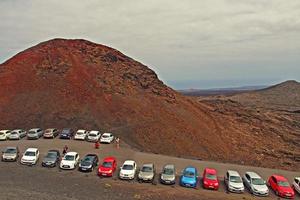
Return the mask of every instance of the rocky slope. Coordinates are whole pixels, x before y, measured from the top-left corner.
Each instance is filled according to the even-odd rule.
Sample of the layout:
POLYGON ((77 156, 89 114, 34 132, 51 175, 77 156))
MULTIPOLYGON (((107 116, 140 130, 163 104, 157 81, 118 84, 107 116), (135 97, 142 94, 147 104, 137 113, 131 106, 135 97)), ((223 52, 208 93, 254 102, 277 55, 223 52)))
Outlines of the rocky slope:
POLYGON ((191 97, 185 97, 165 85, 152 70, 140 63, 111 48, 84 40, 54 39, 37 45, 22 52, 0 65, 0 129, 10 128, 55 127, 60 128, 67 127, 91 129, 99 129, 103 131, 111 131, 115 133, 132 146, 144 151, 210 160, 241 163, 283 168, 295 169, 300 167, 300 163, 296 159, 299 153, 299 121, 280 115, 256 112, 252 114, 253 110, 247 110, 235 102, 230 106, 221 102, 208 101, 199 101, 191 97), (293 142, 279 135, 285 135, 286 133, 298 138, 293 142), (234 111, 227 112, 228 108, 234 111), (284 155, 288 155, 285 160, 284 155))

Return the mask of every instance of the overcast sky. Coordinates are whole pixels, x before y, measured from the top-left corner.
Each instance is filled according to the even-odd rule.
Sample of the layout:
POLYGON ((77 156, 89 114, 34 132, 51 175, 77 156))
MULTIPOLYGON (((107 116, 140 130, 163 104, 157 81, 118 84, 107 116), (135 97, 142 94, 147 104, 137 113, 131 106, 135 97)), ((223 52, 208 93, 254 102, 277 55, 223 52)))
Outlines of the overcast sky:
POLYGON ((300 80, 300 0, 125 0, 85 0, 0 0, 0 63, 22 50, 43 41, 58 37, 65 38, 82 38, 113 47, 154 69, 162 80, 177 89, 188 88, 207 88, 252 85, 266 85, 289 79, 300 80))

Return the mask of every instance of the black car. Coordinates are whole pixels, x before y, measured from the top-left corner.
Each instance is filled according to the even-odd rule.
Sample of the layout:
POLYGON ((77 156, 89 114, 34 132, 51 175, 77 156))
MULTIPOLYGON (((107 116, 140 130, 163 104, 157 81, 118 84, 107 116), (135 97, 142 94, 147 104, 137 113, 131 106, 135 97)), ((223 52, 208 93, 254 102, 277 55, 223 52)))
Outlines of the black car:
POLYGON ((60 152, 57 150, 49 150, 47 154, 44 158, 42 162, 42 166, 45 167, 54 167, 59 163, 60 159, 60 152))
POLYGON ((98 156, 95 154, 88 154, 80 161, 79 166, 79 170, 82 171, 93 171, 94 167, 96 167, 98 164, 98 156))
POLYGON ((66 128, 65 130, 64 128, 60 134, 60 139, 72 139, 74 135, 74 130, 70 128, 66 128))

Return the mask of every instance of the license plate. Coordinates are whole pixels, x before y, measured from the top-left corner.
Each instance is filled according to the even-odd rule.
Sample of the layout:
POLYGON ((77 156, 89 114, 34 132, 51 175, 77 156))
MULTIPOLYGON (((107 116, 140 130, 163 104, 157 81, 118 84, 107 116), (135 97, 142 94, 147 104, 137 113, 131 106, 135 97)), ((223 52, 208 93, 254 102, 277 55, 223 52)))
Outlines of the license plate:
POLYGON ((104 176, 108 175, 104 173, 102 175, 104 176))

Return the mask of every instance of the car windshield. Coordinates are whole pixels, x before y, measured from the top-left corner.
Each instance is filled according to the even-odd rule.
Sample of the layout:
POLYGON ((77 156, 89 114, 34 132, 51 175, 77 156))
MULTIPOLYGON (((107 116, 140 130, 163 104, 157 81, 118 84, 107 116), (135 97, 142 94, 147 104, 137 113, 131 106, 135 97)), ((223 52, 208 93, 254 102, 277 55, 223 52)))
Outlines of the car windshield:
POLYGON ((57 153, 55 152, 48 152, 47 156, 45 156, 49 158, 53 158, 57 157, 57 153))
POLYGON ((19 133, 17 132, 11 132, 11 135, 15 135, 19 133))
POLYGON ((230 182, 238 183, 242 183, 242 181, 240 177, 238 176, 230 176, 230 182))
POLYGON ((122 169, 125 170, 133 170, 133 165, 129 165, 125 164, 127 165, 123 165, 122 169))
POLYGON ((8 148, 3 152, 5 153, 9 153, 7 154, 11 153, 12 154, 17 152, 18 151, 14 148, 8 148))
POLYGON ((28 134, 36 134, 36 132, 34 131, 29 131, 28 134))
POLYGON ((163 173, 164 174, 169 175, 173 175, 174 174, 174 170, 170 168, 164 168, 163 173))
POLYGON ((195 177, 195 173, 191 171, 185 171, 183 175, 185 177, 190 177, 191 178, 195 177))
POLYGON ((26 151, 25 154, 25 156, 35 156, 35 152, 31 151, 26 151))
POLYGON ((282 187, 289 187, 290 186, 288 182, 286 181, 278 181, 278 185, 282 187))
POLYGON ((207 173, 206 176, 207 179, 212 180, 217 180, 217 176, 215 174, 211 174, 207 173))
POLYGON ((259 178, 253 178, 252 180, 252 184, 255 185, 265 185, 265 183, 263 179, 259 178))
POLYGON ((96 137, 94 136, 98 136, 94 133, 90 133, 89 136, 96 137))
POLYGON ((101 165, 103 165, 103 167, 107 168, 111 168, 112 166, 112 162, 105 162, 101 165))
POLYGON ((64 160, 70 161, 74 160, 74 156, 72 155, 66 155, 64 158, 64 160))
POLYGON ((93 159, 93 157, 91 156, 87 156, 82 160, 85 162, 91 162, 93 159))
POLYGON ((102 135, 102 138, 109 138, 109 135, 102 135))
POLYGON ((153 172, 153 168, 149 166, 143 166, 142 170, 140 171, 145 172, 153 172))
POLYGON ((85 133, 83 132, 78 132, 75 134, 79 135, 83 135, 85 133))
POLYGON ((52 131, 53 130, 49 129, 44 132, 46 133, 51 133, 52 131))

